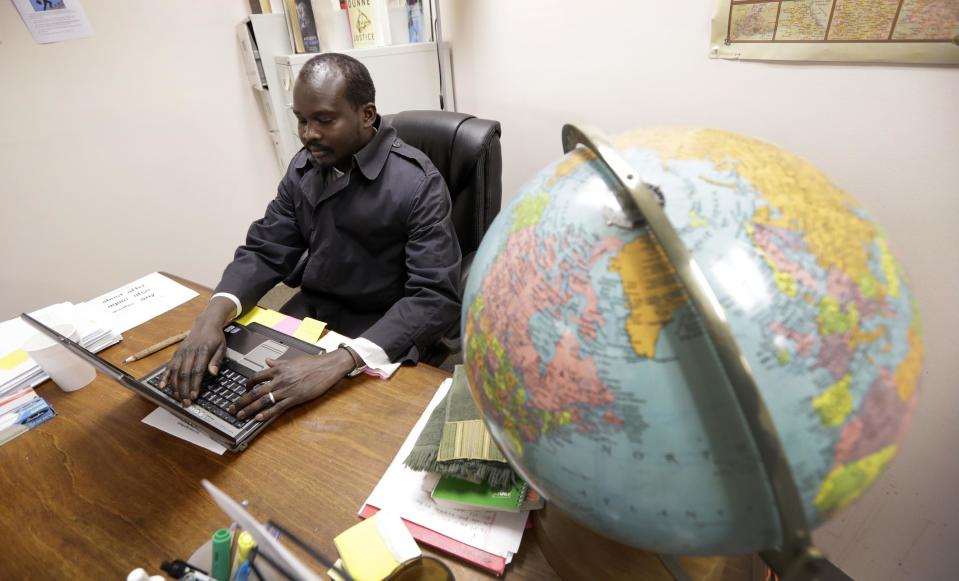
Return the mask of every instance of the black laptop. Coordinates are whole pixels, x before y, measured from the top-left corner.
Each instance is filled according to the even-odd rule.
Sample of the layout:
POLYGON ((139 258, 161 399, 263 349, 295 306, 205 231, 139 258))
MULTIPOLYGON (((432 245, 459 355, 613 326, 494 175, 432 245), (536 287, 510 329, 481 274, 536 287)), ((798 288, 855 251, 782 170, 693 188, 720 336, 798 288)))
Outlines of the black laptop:
POLYGON ((267 367, 266 358, 279 360, 323 353, 323 349, 256 323, 245 326, 232 323, 225 326, 227 353, 216 377, 208 375, 204 378, 197 400, 187 408, 183 408, 169 385, 161 391, 159 384, 165 365, 138 379, 28 315, 22 314, 22 318, 42 332, 59 342, 103 373, 224 445, 232 452, 242 451, 273 419, 262 422, 249 418, 239 419, 225 410, 247 391, 247 384, 255 373, 267 367))

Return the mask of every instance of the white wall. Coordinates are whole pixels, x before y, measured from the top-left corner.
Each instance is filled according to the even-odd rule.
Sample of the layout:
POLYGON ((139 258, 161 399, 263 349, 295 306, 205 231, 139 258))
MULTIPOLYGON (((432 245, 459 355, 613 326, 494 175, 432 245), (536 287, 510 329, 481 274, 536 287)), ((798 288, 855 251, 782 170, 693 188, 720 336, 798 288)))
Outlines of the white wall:
POLYGON ((249 11, 246 0, 117 2, 105 0, 83 0, 95 37, 50 45, 35 45, 11 2, 0 2, 0 258, 0 320, 52 302, 85 300, 155 270, 167 270, 213 286, 252 219, 261 214, 274 193, 279 177, 268 136, 238 56, 235 26, 249 11))
POLYGON ((953 579, 959 543, 959 456, 953 447, 959 439, 959 358, 954 344, 959 322, 959 231, 959 69, 873 65, 775 64, 708 60, 710 18, 715 2, 602 2, 494 0, 463 2, 442 1, 444 33, 453 43, 455 87, 459 110, 503 122, 504 197, 508 200, 528 177, 561 155, 560 128, 564 122, 584 121, 612 134, 632 127, 670 124, 712 126, 749 134, 780 145, 812 161, 842 187, 857 196, 887 231, 910 276, 924 316, 927 356, 920 404, 911 431, 892 467, 859 502, 820 530, 816 540, 854 577, 864 579, 953 579))

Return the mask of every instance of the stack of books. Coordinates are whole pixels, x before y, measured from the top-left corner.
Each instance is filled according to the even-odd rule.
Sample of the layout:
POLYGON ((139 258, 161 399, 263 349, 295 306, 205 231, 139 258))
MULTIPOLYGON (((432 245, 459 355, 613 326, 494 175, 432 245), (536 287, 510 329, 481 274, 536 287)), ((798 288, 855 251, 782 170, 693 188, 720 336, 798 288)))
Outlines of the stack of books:
POLYGON ((251 14, 285 13, 287 27, 291 44, 296 53, 315 53, 347 50, 353 48, 367 48, 433 41, 433 5, 427 0, 249 0, 251 14))
MULTIPOLYGON (((50 377, 20 348, 28 338, 37 333, 36 329, 18 317, 0 323, 0 398, 27 387, 35 387, 50 377)), ((76 326, 79 337, 79 343, 91 351, 98 352, 120 341, 122 336, 117 332, 88 304, 75 305, 68 302, 53 304, 30 314, 48 326, 69 322, 76 326)))
POLYGON ((363 48, 432 41, 432 7, 430 1, 416 0, 349 0, 346 4, 353 48, 363 48))
POLYGON ((404 463, 415 447, 434 410, 443 402, 450 390, 453 380, 445 380, 440 387, 383 476, 359 511, 359 517, 369 518, 383 509, 399 515, 416 540, 460 558, 491 573, 502 575, 518 549, 527 526, 530 506, 541 506, 538 496, 523 483, 507 493, 492 493, 480 483, 467 494, 463 488, 473 484, 451 477, 409 468, 404 463))

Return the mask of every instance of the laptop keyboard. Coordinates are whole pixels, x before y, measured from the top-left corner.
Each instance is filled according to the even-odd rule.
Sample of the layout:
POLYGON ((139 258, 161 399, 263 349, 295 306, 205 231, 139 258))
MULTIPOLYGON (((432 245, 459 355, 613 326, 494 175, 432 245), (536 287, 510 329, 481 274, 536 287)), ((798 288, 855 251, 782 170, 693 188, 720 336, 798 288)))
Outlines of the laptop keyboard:
MULTIPOLYGON (((240 374, 228 368, 224 368, 216 377, 206 376, 203 381, 198 399, 195 403, 225 421, 240 429, 252 420, 250 418, 239 419, 227 412, 227 408, 238 400, 246 391, 247 378, 240 374)), ((161 390, 158 385, 163 374, 159 374, 147 382, 151 385, 174 399, 178 399, 174 394, 170 384, 161 390)))

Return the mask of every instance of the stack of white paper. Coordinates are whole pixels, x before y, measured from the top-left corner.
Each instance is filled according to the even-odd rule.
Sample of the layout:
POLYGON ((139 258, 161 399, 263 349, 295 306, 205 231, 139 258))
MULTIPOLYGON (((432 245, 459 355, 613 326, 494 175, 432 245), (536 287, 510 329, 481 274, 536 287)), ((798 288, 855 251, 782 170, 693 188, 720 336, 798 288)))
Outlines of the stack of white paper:
MULTIPOLYGON (((120 341, 124 332, 173 308, 195 297, 198 293, 158 273, 154 272, 126 285, 77 306, 70 302, 58 303, 30 313, 35 318, 49 326, 67 323, 76 325, 79 336, 79 343, 90 351, 98 352, 120 341)), ((25 341, 39 331, 18 317, 0 323, 0 396, 19 388, 35 386, 48 378, 39 367, 21 348, 25 341)))
MULTIPOLYGON (((34 387, 49 377, 40 368, 21 348, 25 341, 39 331, 18 317, 0 323, 0 395, 25 387, 34 387)), ((79 344, 96 353, 120 341, 122 336, 112 330, 108 324, 97 318, 95 313, 85 306, 66 302, 54 304, 29 314, 49 326, 61 324, 72 324, 76 326, 79 337, 79 344)))
POLYGON ((452 510, 439 507, 429 496, 435 477, 427 472, 409 470, 402 462, 408 456, 434 408, 441 402, 450 388, 451 380, 447 379, 440 387, 368 499, 365 504, 399 514, 402 518, 461 542, 501 557, 508 563, 519 548, 529 511, 512 512, 496 511, 452 510))

